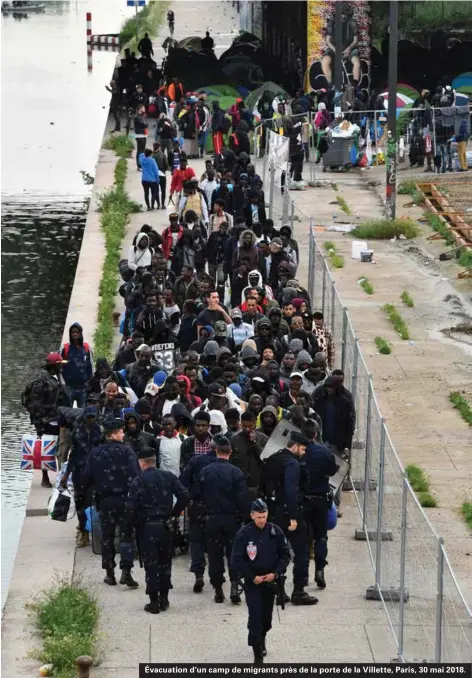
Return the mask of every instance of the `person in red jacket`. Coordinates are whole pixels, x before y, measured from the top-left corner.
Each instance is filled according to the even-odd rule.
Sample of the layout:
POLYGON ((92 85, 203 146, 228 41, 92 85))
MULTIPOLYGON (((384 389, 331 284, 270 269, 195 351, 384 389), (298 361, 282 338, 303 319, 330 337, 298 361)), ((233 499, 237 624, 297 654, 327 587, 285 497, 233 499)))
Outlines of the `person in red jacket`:
POLYGON ((171 213, 169 216, 170 225, 161 233, 163 239, 162 248, 164 256, 167 261, 169 266, 175 247, 181 238, 185 228, 179 224, 179 218, 177 213, 171 213))
MULTIPOLYGON (((175 169, 172 175, 172 178, 170 190, 170 198, 171 200, 174 193, 180 194, 183 188, 184 183, 190 180, 191 178, 196 176, 195 172, 192 168, 187 166, 187 159, 183 156, 180 161, 180 169, 175 169)), ((178 200, 176 204, 178 205, 179 195, 177 196, 178 200)))

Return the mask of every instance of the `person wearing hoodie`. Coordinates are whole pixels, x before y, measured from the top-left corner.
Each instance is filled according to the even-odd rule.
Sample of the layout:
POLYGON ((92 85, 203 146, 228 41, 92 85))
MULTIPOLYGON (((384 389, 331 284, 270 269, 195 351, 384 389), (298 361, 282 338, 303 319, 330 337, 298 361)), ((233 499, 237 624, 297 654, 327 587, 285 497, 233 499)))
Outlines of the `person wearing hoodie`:
POLYGON ((71 404, 76 401, 78 407, 85 407, 86 393, 87 382, 92 378, 93 370, 92 354, 89 345, 83 340, 83 331, 82 326, 76 322, 69 327, 69 342, 64 344, 60 352, 62 359, 65 363, 62 372, 71 404))
POLYGON ((253 289, 260 290, 263 295, 263 300, 261 305, 264 309, 268 302, 273 299, 273 295, 272 290, 269 286, 264 284, 263 276, 258 268, 249 271, 248 278, 249 285, 243 289, 243 297, 247 298, 245 294, 246 290, 253 289))
POLYGON ((240 235, 238 248, 234 251, 232 263, 233 270, 239 268, 244 262, 250 271, 258 268, 257 267, 259 256, 259 251, 255 244, 256 239, 254 234, 251 230, 246 229, 240 235))
POLYGON ((257 431, 261 433, 270 438, 278 423, 278 414, 276 408, 270 405, 266 405, 261 412, 260 417, 260 425, 257 431))
POLYGON ((97 407, 88 405, 84 410, 73 429, 71 448, 67 464, 67 470, 62 479, 61 486, 67 488, 68 479, 72 473, 74 492, 74 498, 77 512, 78 526, 77 531, 76 546, 80 548, 89 545, 89 534, 86 528, 86 518, 85 509, 90 505, 91 500, 82 481, 88 457, 92 449, 100 444, 102 436, 100 426, 97 422, 97 407))
POLYGON ((143 398, 138 400, 135 404, 134 408, 136 413, 140 416, 141 422, 141 429, 143 432, 151 434, 154 438, 159 432, 160 428, 152 419, 152 404, 145 398, 143 398))
POLYGON ((151 266, 151 260, 153 252, 149 246, 149 238, 147 234, 143 233, 139 233, 136 238, 136 244, 130 246, 128 253, 128 267, 134 271, 139 267, 150 270, 151 266))
POLYGON ((328 375, 320 366, 316 361, 311 361, 306 370, 303 371, 303 375, 302 390, 309 395, 312 396, 322 387, 328 375))
POLYGON ((270 286, 273 291, 278 290, 280 279, 281 264, 287 266, 289 274, 292 274, 292 268, 287 255, 283 249, 282 241, 279 237, 275 237, 271 242, 267 249, 263 245, 260 251, 258 268, 262 273, 263 280, 270 286))
MULTIPOLYGON (((152 448, 157 455, 158 448, 157 449, 155 436, 148 432, 141 431, 141 419, 139 414, 132 408, 125 408, 123 413, 125 424, 125 434, 123 442, 134 450, 137 455, 140 448, 152 448)), ((159 466, 159 457, 157 456, 157 461, 159 466)))
POLYGON ((196 395, 191 393, 191 383, 189 378, 183 374, 177 375, 177 379, 179 386, 180 395, 184 397, 188 403, 190 411, 201 406, 203 401, 200 397, 196 395))
POLYGON ((254 343, 254 347, 249 345, 243 346, 243 347, 240 353, 241 367, 244 375, 249 375, 257 368, 259 364, 260 356, 256 349, 254 343))
POLYGON ((153 403, 152 408, 152 417, 155 422, 161 422, 165 415, 171 414, 173 406, 177 404, 181 404, 185 406, 186 409, 190 410, 190 406, 186 396, 180 391, 179 384, 175 375, 167 376, 164 386, 153 403))
MULTIPOLYGON (((119 372, 113 370, 110 366, 107 358, 100 358, 102 357, 96 359, 95 371, 93 375, 89 380, 86 387, 87 395, 92 394, 100 395, 104 390, 106 385, 109 381, 113 381, 123 387, 126 386, 126 382, 119 372)), ((137 359, 134 355, 133 362, 137 359)))
MULTIPOLYGON (((218 224, 217 229, 213 227, 212 223, 213 214, 210 218, 210 235, 205 248, 205 258, 208 262, 209 274, 215 282, 215 285, 224 285, 226 276, 224 273, 224 259, 226 243, 229 237, 228 232, 229 223, 226 218, 218 224)), ((224 201, 216 201, 215 206, 225 209, 220 203, 224 201)), ((230 217, 223 212, 224 215, 230 217)))
POLYGON ((156 203, 159 208, 159 196, 158 192, 160 172, 156 161, 152 156, 152 149, 145 149, 145 151, 139 155, 139 161, 141 165, 142 173, 141 181, 144 193, 144 198, 148 211, 153 210, 156 203))
POLYGON ((237 150, 240 154, 245 153, 248 157, 249 162, 250 150, 249 127, 248 123, 244 120, 240 120, 234 132, 235 142, 237 142, 237 150))
MULTIPOLYGON (((200 355, 202 355, 204 351, 205 347, 208 342, 216 343, 214 340, 214 331, 212 325, 204 325, 199 328, 198 333, 199 339, 191 344, 189 350, 194 351, 200 355)), ((208 352, 204 355, 208 355, 208 352)))
POLYGON ((140 345, 144 343, 144 337, 141 331, 135 330, 129 339, 125 340, 117 353, 112 367, 118 371, 126 368, 127 365, 130 364, 136 360, 135 351, 140 345))
POLYGON ((284 353, 281 342, 276 338, 272 337, 270 321, 266 318, 264 318, 256 322, 255 327, 255 340, 257 352, 262 355, 264 348, 268 347, 273 349, 275 358, 279 364, 284 353))
POLYGON ((321 417, 323 426, 323 440, 332 452, 338 455, 342 455, 345 449, 351 450, 356 418, 353 402, 343 394, 337 379, 330 376, 325 381, 321 389, 316 391, 313 404, 315 412, 321 417))

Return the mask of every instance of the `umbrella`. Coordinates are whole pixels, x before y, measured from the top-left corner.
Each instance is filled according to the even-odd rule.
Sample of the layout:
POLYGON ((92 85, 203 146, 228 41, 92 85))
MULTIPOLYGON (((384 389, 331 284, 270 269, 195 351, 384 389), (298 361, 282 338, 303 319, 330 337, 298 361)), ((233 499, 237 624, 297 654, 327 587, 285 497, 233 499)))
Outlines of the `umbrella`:
MULTIPOLYGON (((400 108, 411 107, 413 103, 413 99, 406 95, 401 93, 397 92, 396 97, 396 105, 397 109, 400 108)), ((380 95, 384 98, 384 105, 387 110, 388 106, 388 92, 385 92, 380 95)))

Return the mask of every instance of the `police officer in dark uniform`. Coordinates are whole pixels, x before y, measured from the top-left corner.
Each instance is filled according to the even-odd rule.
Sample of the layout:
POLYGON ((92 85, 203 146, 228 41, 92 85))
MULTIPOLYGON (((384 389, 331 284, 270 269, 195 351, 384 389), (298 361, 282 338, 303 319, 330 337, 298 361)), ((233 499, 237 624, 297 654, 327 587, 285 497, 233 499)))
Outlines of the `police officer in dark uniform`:
POLYGON ((248 622, 248 645, 253 647, 255 664, 263 664, 263 657, 267 654, 266 645, 266 634, 271 629, 274 600, 277 590, 283 590, 280 584, 290 561, 290 554, 287 541, 281 528, 267 521, 268 515, 268 508, 264 500, 258 499, 251 504, 251 522, 240 529, 235 538, 232 554, 232 570, 239 577, 244 579, 245 595, 249 613, 248 622))
POLYGON ((237 580, 232 571, 231 562, 231 552, 234 539, 242 521, 250 511, 247 499, 248 491, 243 472, 228 461, 231 454, 231 442, 223 436, 219 436, 214 440, 216 456, 216 461, 204 467, 197 481, 192 488, 191 499, 202 503, 206 517, 206 541, 208 556, 210 581, 215 590, 214 601, 221 604, 225 598, 222 587, 224 580, 224 555, 226 555, 231 583, 230 600, 235 604, 241 602, 237 585, 237 580))
POLYGON ((171 519, 178 516, 188 503, 188 492, 173 473, 156 469, 156 454, 153 448, 144 447, 138 450, 138 459, 141 472, 132 482, 126 502, 126 518, 123 537, 131 548, 131 538, 134 525, 136 529, 138 549, 145 569, 147 592, 151 601, 143 607, 145 611, 156 614, 169 608, 168 592, 171 587, 172 547, 172 532, 170 524, 171 519), (173 496, 178 500, 173 508, 173 496))
POLYGON ((319 423, 309 418, 302 426, 302 433, 310 440, 303 459, 309 473, 309 483, 305 493, 304 509, 306 522, 310 528, 314 542, 315 582, 319 588, 326 588, 324 569, 327 563, 327 546, 328 536, 327 532, 328 512, 333 500, 333 496, 329 484, 329 477, 334 475, 338 469, 333 453, 317 441, 320 431, 319 423))
MULTIPOLYGON (((135 452, 123 442, 125 421, 118 419, 110 419, 105 421, 103 425, 106 439, 105 443, 92 449, 87 464, 84 474, 84 486, 92 486, 95 492, 95 503, 99 512, 102 537, 102 568, 106 570, 106 576, 104 582, 109 585, 116 585, 115 572, 115 535, 117 528, 122 529, 126 496, 133 480, 139 472, 138 462, 135 452)), ((119 583, 134 588, 139 585, 131 576, 134 556, 133 549, 122 543, 120 547, 121 555, 120 567, 123 572, 119 583)))
POLYGON ((263 466, 261 477, 261 493, 268 503, 271 520, 282 528, 294 552, 294 561, 293 574, 294 588, 290 601, 295 605, 312 605, 318 602, 317 598, 309 595, 304 589, 308 584, 309 570, 309 554, 307 528, 303 516, 302 506, 305 486, 309 484, 305 466, 302 473, 300 459, 304 454, 309 441, 306 437, 295 431, 290 434, 287 446, 269 457, 263 466))
MULTIPOLYGON (((201 501, 197 500, 192 500, 188 508, 188 535, 190 547, 191 561, 190 572, 195 573, 195 582, 193 588, 194 593, 201 593, 204 586, 204 573, 206 564, 205 553, 206 548, 205 527, 205 508, 201 501)), ((212 445, 213 449, 207 454, 195 455, 191 457, 181 475, 180 480, 184 486, 188 488, 190 496, 195 493, 195 486, 198 481, 202 469, 216 460, 215 445, 212 440, 212 445)), ((220 436, 215 436, 217 441, 220 436)))

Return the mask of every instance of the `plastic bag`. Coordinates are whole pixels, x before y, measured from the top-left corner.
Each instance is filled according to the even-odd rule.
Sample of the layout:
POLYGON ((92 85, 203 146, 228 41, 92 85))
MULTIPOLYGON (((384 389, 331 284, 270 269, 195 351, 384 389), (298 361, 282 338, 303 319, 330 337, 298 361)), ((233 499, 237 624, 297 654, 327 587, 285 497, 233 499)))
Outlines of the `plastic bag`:
POLYGON ((337 509, 333 499, 331 506, 328 511, 327 520, 327 531, 332 530, 336 527, 337 523, 337 509))
POLYGON ((72 494, 66 489, 61 488, 57 489, 55 488, 53 491, 48 504, 48 515, 53 520, 64 522, 73 518, 76 513, 75 503, 72 494))
MULTIPOLYGON (((64 462, 62 465, 60 470, 56 478, 55 489, 60 489, 62 480, 67 471, 68 462, 64 462)), ((72 474, 70 474, 68 478, 67 487, 68 492, 73 496, 74 491, 73 487, 73 483, 72 474)))
POLYGON ((225 281, 224 294, 224 299, 223 303, 225 307, 229 308, 230 307, 231 299, 231 289, 230 284, 228 280, 225 281))

